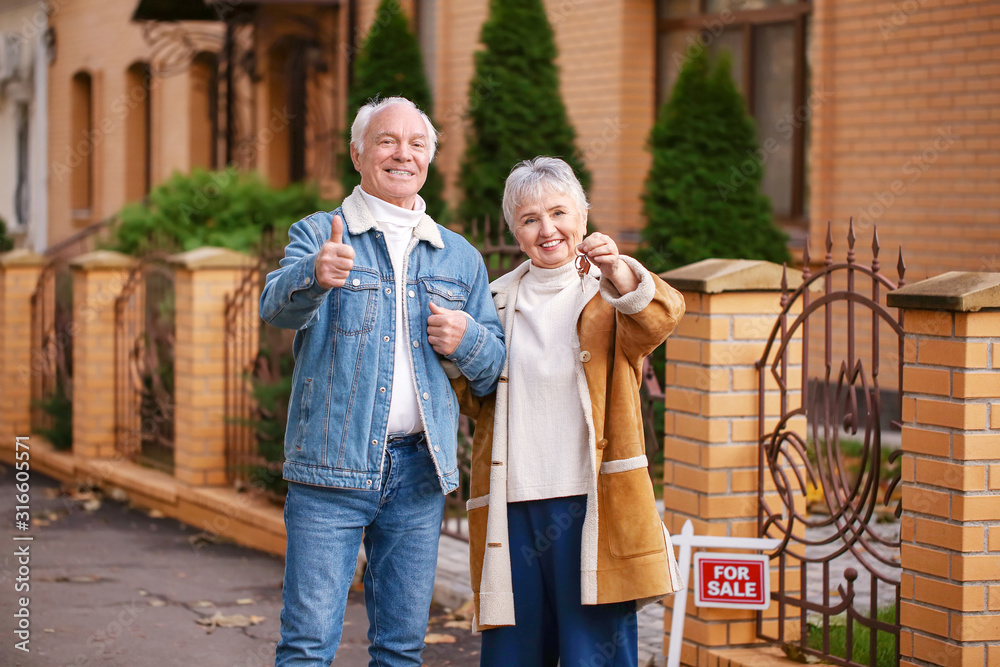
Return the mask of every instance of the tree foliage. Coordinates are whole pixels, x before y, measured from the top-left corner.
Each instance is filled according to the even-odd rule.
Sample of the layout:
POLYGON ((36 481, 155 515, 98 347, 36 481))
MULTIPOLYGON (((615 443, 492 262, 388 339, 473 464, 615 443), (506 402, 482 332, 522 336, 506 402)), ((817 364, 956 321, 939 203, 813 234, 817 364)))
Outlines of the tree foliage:
MULTIPOLYGON (((433 119, 433 107, 431 91, 423 68, 423 60, 418 41, 410 29, 408 21, 397 0, 382 0, 376 13, 376 18, 357 55, 353 65, 353 81, 347 99, 352 121, 354 113, 371 99, 398 96, 407 98, 433 119)), ((428 168, 427 181, 419 193, 427 205, 427 213, 439 223, 447 221, 446 206, 443 197, 444 179, 434 162, 428 168)), ((341 181, 346 196, 360 183, 360 175, 354 168, 349 151, 350 131, 348 126, 345 138, 341 172, 341 181)))
POLYGON ((589 188, 590 178, 575 142, 575 131, 569 120, 559 89, 559 73, 555 63, 557 52, 552 28, 547 18, 542 0, 491 0, 489 17, 482 27, 481 40, 485 48, 475 54, 475 73, 469 88, 469 115, 470 125, 459 181, 464 196, 459 211, 466 224, 489 217, 493 221, 502 220, 501 203, 505 179, 517 162, 543 155, 563 158, 571 165, 585 189, 589 188))
POLYGON ((729 54, 723 53, 712 64, 704 49, 697 49, 685 63, 669 100, 661 108, 648 140, 653 162, 645 184, 644 209, 647 223, 642 235, 647 244, 640 257, 651 270, 662 271, 709 258, 763 259, 780 263, 788 260, 786 235, 774 226, 770 199, 760 190, 766 156, 760 146, 755 123, 747 113, 745 103, 733 81, 729 54))

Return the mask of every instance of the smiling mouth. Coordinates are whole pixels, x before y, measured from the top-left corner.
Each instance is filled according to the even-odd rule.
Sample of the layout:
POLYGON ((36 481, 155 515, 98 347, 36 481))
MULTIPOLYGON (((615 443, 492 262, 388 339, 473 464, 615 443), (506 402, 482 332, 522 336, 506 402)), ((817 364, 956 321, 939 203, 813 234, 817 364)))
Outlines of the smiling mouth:
POLYGON ((387 172, 392 175, 410 177, 414 175, 407 171, 388 169, 387 172))
POLYGON ((545 249, 549 249, 553 248, 562 243, 561 239, 557 240, 549 241, 542 244, 541 243, 541 247, 545 249))

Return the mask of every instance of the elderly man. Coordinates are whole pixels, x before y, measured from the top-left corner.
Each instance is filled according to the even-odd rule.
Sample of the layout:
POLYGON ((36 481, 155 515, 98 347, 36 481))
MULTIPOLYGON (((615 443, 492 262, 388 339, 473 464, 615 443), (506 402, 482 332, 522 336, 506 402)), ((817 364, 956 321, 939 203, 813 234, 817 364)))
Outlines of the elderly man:
POLYGON ((260 302, 261 318, 276 326, 295 329, 295 366, 288 413, 283 474, 290 484, 285 506, 287 545, 280 637, 275 666, 329 666, 339 644, 348 591, 355 571, 362 534, 368 563, 364 579, 372 666, 420 666, 432 593, 445 495, 459 486, 456 444, 458 404, 445 371, 466 376, 476 395, 487 395, 495 389, 506 354, 482 256, 462 237, 436 224, 427 214, 419 193, 436 149, 436 130, 411 101, 397 97, 369 103, 360 109, 351 129, 351 155, 362 182, 334 213, 318 212, 292 225, 280 268, 268 275, 260 302))

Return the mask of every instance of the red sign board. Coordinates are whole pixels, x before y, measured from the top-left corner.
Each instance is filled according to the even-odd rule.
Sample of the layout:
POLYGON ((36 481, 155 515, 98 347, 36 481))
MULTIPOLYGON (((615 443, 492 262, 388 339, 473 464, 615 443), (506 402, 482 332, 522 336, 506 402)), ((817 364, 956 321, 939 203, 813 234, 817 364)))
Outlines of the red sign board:
POLYGON ((731 554, 701 552, 694 555, 695 583, 696 592, 695 605, 701 607, 739 608, 750 609, 767 609, 770 603, 770 590, 769 559, 767 555, 731 554))

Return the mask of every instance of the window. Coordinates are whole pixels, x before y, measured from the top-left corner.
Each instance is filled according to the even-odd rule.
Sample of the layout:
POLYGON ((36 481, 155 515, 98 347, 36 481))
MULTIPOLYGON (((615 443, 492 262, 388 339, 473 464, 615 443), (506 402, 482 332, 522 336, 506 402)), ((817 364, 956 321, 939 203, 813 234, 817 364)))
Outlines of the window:
POLYGON ((143 199, 150 191, 152 180, 151 113, 152 77, 149 63, 140 63, 132 64, 127 71, 127 86, 125 94, 126 164, 126 185, 125 190, 127 202, 143 199))
POLYGON ((29 103, 20 101, 17 105, 17 170, 14 205, 16 221, 18 225, 24 226, 28 224, 30 212, 29 165, 29 103))
POLYGON ((219 86, 218 81, 219 63, 217 54, 202 51, 192 61, 190 71, 191 94, 190 99, 190 166, 208 169, 214 169, 218 167, 219 110, 218 105, 219 86))
POLYGON ((72 110, 71 123, 70 201, 71 215, 74 221, 85 223, 90 222, 93 214, 94 196, 94 155, 96 148, 96 135, 94 131, 93 86, 91 74, 79 71, 72 79, 71 106, 72 110))
POLYGON ((699 44, 706 46, 711 54, 727 49, 732 55, 734 79, 756 121, 761 144, 774 148, 765 152, 765 165, 762 189, 770 197, 777 222, 785 224, 804 224, 807 208, 806 163, 809 119, 812 109, 807 98, 809 68, 806 49, 811 3, 792 0, 659 0, 658 100, 662 102, 668 98, 688 50, 699 44))

